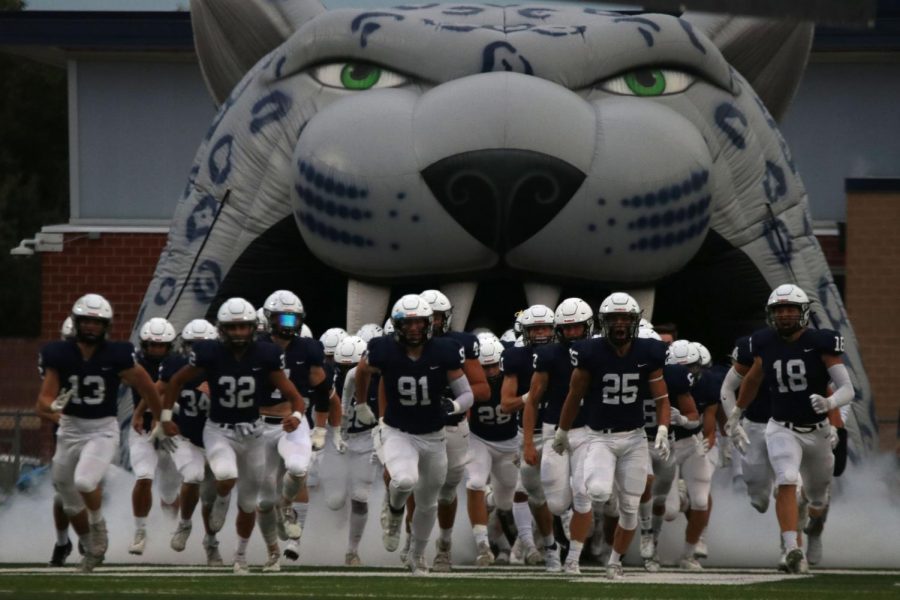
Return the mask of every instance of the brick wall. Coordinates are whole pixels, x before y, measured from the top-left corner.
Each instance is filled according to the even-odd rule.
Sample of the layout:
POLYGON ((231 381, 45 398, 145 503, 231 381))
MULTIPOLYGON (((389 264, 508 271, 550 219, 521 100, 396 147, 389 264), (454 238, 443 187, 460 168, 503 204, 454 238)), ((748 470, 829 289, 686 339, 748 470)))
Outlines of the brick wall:
POLYGON ((889 325, 900 313, 900 181, 897 191, 849 191, 847 209, 846 282, 845 299, 849 315, 860 344, 862 356, 871 385, 881 432, 881 447, 885 450, 893 449, 897 443, 897 419, 900 408, 900 371, 897 367, 897 351, 900 346, 900 328, 889 325))
POLYGON ((166 234, 128 233, 101 233, 99 239, 90 239, 83 233, 72 234, 66 233, 63 252, 42 254, 42 325, 41 338, 45 340, 58 338, 60 325, 69 314, 74 301, 86 292, 102 294, 113 305, 114 315, 112 339, 127 339, 141 302, 166 240, 166 234))

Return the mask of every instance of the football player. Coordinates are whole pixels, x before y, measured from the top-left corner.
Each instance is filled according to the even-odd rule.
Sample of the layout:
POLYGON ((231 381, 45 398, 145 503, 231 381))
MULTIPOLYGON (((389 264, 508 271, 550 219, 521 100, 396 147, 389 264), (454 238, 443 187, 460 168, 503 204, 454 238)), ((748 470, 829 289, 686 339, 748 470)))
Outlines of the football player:
MULTIPOLYGON (((593 332, 593 311, 587 303, 578 298, 570 298, 563 301, 557 308, 554 315, 555 342, 533 346, 533 373, 523 412, 523 459, 527 464, 539 466, 542 487, 551 513, 561 518, 569 512, 573 504, 573 491, 569 480, 575 471, 583 469, 583 461, 587 448, 586 411, 579 412, 570 432, 571 454, 560 455, 549 450, 571 379, 572 364, 569 354, 570 345, 575 341, 590 338, 593 332), (542 429, 543 448, 539 453, 534 444, 534 429, 542 429)), ((585 493, 581 492, 574 499, 576 510, 588 511, 592 503, 585 493)))
MULTIPOLYGON (((201 514, 206 534, 203 541, 203 547, 206 553, 208 566, 223 566, 216 533, 209 528, 209 517, 216 495, 214 478, 208 466, 203 441, 203 432, 209 409, 208 384, 200 378, 184 385, 178 400, 178 409, 175 413, 175 421, 179 432, 175 439, 175 448, 172 454, 172 459, 182 478, 180 494, 180 520, 170 542, 170 547, 178 553, 184 550, 192 529, 192 519, 197 503, 201 501, 201 514)), ((199 340, 218 340, 218 332, 214 325, 203 319, 196 319, 189 322, 181 332, 181 351, 166 358, 161 365, 158 386, 164 396, 166 386, 173 375, 187 364, 192 344, 199 340)))
MULTIPOLYGON (((193 343, 188 362, 171 377, 165 391, 165 406, 171 410, 187 383, 204 378, 210 387, 210 408, 203 432, 203 441, 210 467, 216 479, 216 495, 210 515, 209 528, 217 533, 224 524, 232 490, 237 484, 238 512, 236 523, 238 542, 234 560, 234 573, 249 574, 246 555, 246 548, 256 520, 257 497, 266 462, 266 441, 263 437, 259 405, 268 398, 271 386, 279 390, 290 412, 281 417, 284 430, 290 433, 302 428, 305 422, 305 401, 286 375, 284 363, 284 355, 277 345, 254 339, 257 322, 256 309, 244 298, 229 298, 221 305, 216 316, 220 340, 201 340, 193 343)), ((266 537, 268 556, 263 572, 280 571, 280 554, 276 540, 266 537)), ((170 422, 167 433, 177 433, 177 426, 170 422)))
POLYGON ((517 481, 519 446, 518 429, 514 416, 501 410, 501 389, 503 376, 500 370, 500 360, 504 349, 502 343, 494 337, 480 345, 479 360, 492 393, 487 401, 476 401, 468 418, 471 434, 468 439, 469 449, 469 461, 466 465, 467 506, 476 546, 476 566, 482 567, 493 564, 494 558, 488 537, 488 511, 486 499, 486 488, 490 477, 493 503, 501 520, 512 521, 512 503, 517 481))
POLYGON ((436 516, 438 495, 446 477, 447 461, 444 427, 444 419, 446 414, 464 414, 473 403, 473 394, 463 371, 465 359, 464 350, 456 343, 448 339, 432 337, 433 312, 430 305, 419 295, 410 294, 402 297, 393 305, 391 315, 395 330, 393 337, 372 338, 356 372, 356 417, 362 424, 374 424, 376 419, 368 403, 369 378, 375 372, 380 372, 386 403, 380 434, 386 469, 391 478, 382 512, 383 542, 386 549, 392 552, 399 546, 400 531, 406 500, 411 493, 415 496, 416 508, 411 527, 412 541, 409 566, 414 575, 428 574, 424 554, 436 516), (442 399, 441 395, 449 385, 453 398, 442 399))
MULTIPOLYGON (((445 416, 445 431, 448 460, 447 474, 439 494, 437 516, 439 532, 436 542, 436 554, 432 564, 432 569, 437 572, 449 572, 452 564, 451 555, 452 528, 455 521, 458 503, 457 490, 465 472, 469 449, 469 424, 464 413, 445 416)), ((454 341, 463 348, 465 359, 463 369, 472 391, 475 402, 485 402, 490 400, 491 392, 478 359, 479 353, 479 344, 476 336, 470 333, 458 331, 451 331, 452 305, 448 297, 438 290, 430 289, 419 294, 431 305, 433 313, 433 338, 441 337, 454 341)), ((444 396, 451 397, 449 388, 444 396)), ((414 506, 409 510, 414 514, 414 506)))
MULTIPOLYGON (((581 474, 576 471, 573 483, 573 490, 584 489, 594 503, 604 504, 617 493, 619 519, 606 572, 608 579, 622 579, 621 556, 629 546, 638 525, 638 504, 646 483, 647 468, 650 461, 644 431, 644 407, 638 400, 641 384, 649 386, 650 396, 657 404, 658 431, 654 446, 659 449, 662 459, 668 456, 668 426, 670 415, 667 389, 663 376, 665 345, 655 340, 636 337, 642 311, 636 301, 626 293, 613 293, 600 304, 599 317, 603 337, 575 342, 569 352, 574 368, 553 444, 553 450, 560 454, 571 449, 568 433, 578 414, 582 400, 588 407, 589 446, 581 474)), ((576 506, 571 525, 570 553, 567 559, 566 572, 579 573, 577 561, 592 520, 591 511, 583 512, 586 507, 576 506)))
MULTIPOLYGON (((179 491, 181 478, 169 452, 159 446, 157 439, 149 437, 153 428, 152 414, 145 409, 146 403, 138 394, 138 390, 132 389, 133 404, 132 429, 128 437, 131 468, 136 478, 132 493, 132 506, 135 524, 135 534, 128 550, 130 554, 139 555, 143 554, 146 542, 146 520, 152 505, 152 481, 157 477, 160 495, 161 507, 168 515, 177 516, 179 491)), ((139 331, 140 349, 136 356, 137 361, 148 373, 155 382, 159 379, 160 365, 171 353, 176 337, 175 329, 165 318, 155 317, 144 323, 139 331)), ((175 440, 168 440, 173 445, 175 440)))
POLYGON ((796 285, 784 284, 772 291, 766 306, 769 327, 753 332, 750 342, 753 363, 743 380, 736 406, 729 415, 728 426, 733 438, 743 433, 740 423, 741 411, 753 401, 761 384, 769 389, 772 414, 766 428, 766 444, 778 488, 776 498, 776 513, 782 534, 784 564, 791 573, 806 571, 806 558, 798 543, 798 513, 797 486, 802 476, 804 494, 809 502, 809 520, 806 529, 810 558, 817 563, 821 558, 821 537, 828 505, 834 461, 831 444, 832 429, 827 416, 829 411, 851 404, 855 394, 849 374, 842 361, 843 338, 835 331, 809 329, 810 302, 806 293, 796 285), (830 379, 834 392, 827 397, 830 379))
MULTIPOLYGON (((545 305, 532 305, 517 316, 516 326, 521 332, 522 346, 506 347, 501 360, 501 368, 504 378, 501 390, 502 412, 519 415, 520 426, 525 435, 521 412, 528 401, 534 366, 533 354, 536 348, 549 343, 553 340, 555 321, 554 311, 545 305)), ((520 467, 520 484, 514 497, 513 513, 523 546, 523 553, 528 564, 538 564, 540 555, 536 550, 533 538, 529 539, 532 529, 532 514, 538 526, 542 541, 545 566, 548 573, 561 571, 560 551, 553 532, 553 520, 541 483, 540 458, 533 457, 534 463, 523 461, 520 467)), ((533 447, 537 448, 542 445, 542 419, 539 415, 535 420, 530 432, 533 447)))
POLYGON ((159 397, 150 375, 136 362, 133 346, 127 342, 111 342, 106 339, 113 316, 112 307, 106 299, 96 294, 87 294, 76 301, 72 309, 75 339, 48 343, 40 352, 40 369, 43 379, 37 401, 37 413, 61 412, 56 448, 51 468, 54 485, 85 550, 81 566, 88 573, 103 561, 108 545, 108 532, 102 512, 102 492, 100 482, 117 452, 120 434, 117 417, 117 393, 120 381, 134 387, 145 401, 155 420, 171 421, 171 413, 161 414, 159 397))

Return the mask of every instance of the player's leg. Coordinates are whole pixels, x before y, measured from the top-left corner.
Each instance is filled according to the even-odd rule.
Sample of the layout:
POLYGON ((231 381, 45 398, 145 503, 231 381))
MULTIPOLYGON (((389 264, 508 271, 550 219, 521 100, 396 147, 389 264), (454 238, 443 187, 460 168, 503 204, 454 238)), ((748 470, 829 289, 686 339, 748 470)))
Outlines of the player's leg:
POLYGON ((414 487, 419 483, 419 452, 410 435, 384 424, 381 429, 382 451, 384 455, 386 471, 390 476, 381 513, 382 539, 385 548, 390 552, 395 551, 399 545, 400 530, 407 499, 412 495, 414 487))
MULTIPOLYGON (((531 531, 532 516, 537 527, 540 545, 543 550, 543 556, 547 572, 560 572, 562 567, 560 560, 559 546, 556 542, 553 530, 553 516, 549 509, 540 480, 540 465, 533 466, 521 461, 520 468, 521 490, 517 489, 513 510, 517 527, 521 537, 524 531, 531 531), (525 507, 530 510, 526 514, 525 507)), ((523 539, 526 562, 530 564, 537 564, 537 560, 527 561, 528 556, 535 556, 530 550, 527 540, 523 539)), ((535 445, 542 448, 542 453, 554 451, 549 447, 549 441, 545 444, 535 439, 535 445)))
POLYGON ((179 494, 182 480, 173 460, 172 454, 160 448, 157 452, 159 458, 156 471, 156 480, 160 498, 160 505, 164 514, 174 519, 178 518, 180 503, 180 499, 179 494))
POLYGON ((349 468, 351 508, 350 515, 348 547, 344 562, 348 566, 359 566, 361 562, 357 551, 368 519, 369 507, 368 499, 376 476, 377 461, 375 457, 372 438, 368 433, 350 434, 347 439, 349 468))
POLYGON ((827 514, 834 466, 834 457, 828 437, 828 428, 822 428, 801 436, 803 451, 801 470, 804 493, 809 502, 809 520, 804 530, 807 535, 807 558, 810 564, 818 564, 822 557, 822 535, 827 514))
POLYGON ((445 427, 447 454, 447 473, 438 495, 437 514, 439 533, 436 543, 436 554, 433 564, 433 571, 450 571, 452 563, 451 555, 452 537, 452 532, 458 506, 457 491, 459 485, 463 478, 468 454, 469 427, 467 421, 463 420, 458 426, 451 426, 445 427))
POLYGON ((647 470, 650 460, 645 436, 642 430, 630 433, 616 440, 613 451, 617 456, 614 475, 615 487, 618 491, 619 519, 614 538, 613 548, 607 567, 607 578, 618 579, 622 576, 621 558, 631 543, 638 526, 638 505, 646 482, 647 470))
POLYGON ((82 436, 65 435, 61 432, 57 440, 57 445, 51 465, 51 474, 54 487, 63 507, 78 537, 80 545, 84 548, 85 555, 91 551, 90 536, 90 529, 87 517, 87 513, 83 500, 74 485, 74 473, 80 452, 86 440, 82 436))
POLYGON ((688 489, 690 505, 687 515, 684 550, 680 564, 682 568, 696 571, 702 568, 694 555, 699 539, 709 520, 709 496, 713 467, 706 455, 698 455, 695 450, 685 459, 681 467, 683 476, 688 489))
POLYGON ((128 549, 129 553, 139 555, 143 553, 146 542, 146 523, 152 504, 152 485, 158 462, 158 457, 154 442, 147 433, 139 433, 130 429, 128 437, 130 460, 135 479, 132 494, 132 505, 135 528, 133 540, 128 549))
POLYGON ((180 501, 180 519, 177 527, 170 542, 171 548, 177 552, 183 551, 192 529, 192 518, 200 496, 200 485, 204 479, 205 469, 205 459, 202 449, 195 446, 186 437, 178 436, 176 440, 176 447, 171 459, 182 480, 179 493, 180 501))
POLYGON ((420 574, 425 566, 424 554, 436 520, 439 495, 447 474, 447 453, 442 431, 413 437, 415 447, 418 454, 418 479, 413 491, 416 502, 416 509, 411 526, 412 539, 409 566, 413 573, 420 574))
POLYGON ((768 508, 773 489, 774 474, 769 460, 765 435, 766 425, 744 420, 743 425, 750 441, 746 450, 741 456, 740 462, 742 475, 746 486, 751 505, 760 513, 765 513, 768 508))
POLYGON ((59 494, 55 494, 52 509, 53 519, 57 538, 49 564, 51 566, 63 566, 67 557, 71 552, 73 547, 68 535, 68 531, 70 520, 63 507, 63 502, 59 494))
POLYGON ((209 520, 210 531, 217 534, 224 526, 231 497, 231 492, 236 483, 238 474, 237 457, 231 443, 235 435, 233 430, 225 429, 207 420, 203 433, 204 446, 206 450, 207 461, 215 479, 216 496, 211 509, 209 520))
MULTIPOLYGON (((247 572, 246 548, 256 522, 257 507, 261 475, 266 462, 265 444, 260 431, 254 431, 236 436, 231 445, 237 456, 237 501, 238 511, 236 521, 236 529, 238 538, 234 564, 234 572, 240 574, 247 572)), ((263 572, 280 570, 280 552, 277 541, 277 534, 272 527, 264 538, 267 548, 267 561, 263 568, 263 572)))
POLYGON ((800 465, 802 458, 802 448, 794 432, 770 420, 766 430, 766 440, 768 453, 775 475, 775 482, 777 486, 776 503, 776 513, 781 533, 784 552, 782 558, 787 570, 798 573, 804 560, 804 555, 798 544, 797 530, 798 526, 798 512, 797 491, 800 475, 800 465))
POLYGON ((304 418, 296 430, 282 435, 278 442, 278 452, 284 464, 285 471, 282 481, 282 491, 280 503, 284 524, 285 532, 289 540, 296 541, 300 539, 308 510, 308 498, 298 499, 298 495, 305 486, 312 459, 312 450, 309 427, 304 418))
POLYGON ((579 563, 584 544, 593 525, 593 501, 605 502, 609 496, 601 500, 590 493, 588 486, 589 474, 587 463, 594 444, 593 436, 589 434, 587 428, 578 428, 569 431, 569 438, 571 449, 569 464, 571 479, 571 489, 573 514, 570 525, 570 534, 569 552, 562 570, 567 573, 574 574, 580 573, 579 563))
POLYGON ((100 485, 105 474, 117 453, 119 441, 119 430, 115 417, 92 425, 94 430, 88 440, 82 447, 74 473, 74 484, 81 496, 87 509, 91 541, 90 555, 97 564, 103 560, 108 546, 108 533, 106 523, 102 513, 102 489, 100 485))
POLYGON ((466 470, 467 507, 476 549, 476 566, 488 566, 494 562, 488 538, 488 512, 485 491, 488 479, 491 475, 492 459, 490 448, 486 443, 476 436, 472 435, 469 439, 469 454, 466 470))

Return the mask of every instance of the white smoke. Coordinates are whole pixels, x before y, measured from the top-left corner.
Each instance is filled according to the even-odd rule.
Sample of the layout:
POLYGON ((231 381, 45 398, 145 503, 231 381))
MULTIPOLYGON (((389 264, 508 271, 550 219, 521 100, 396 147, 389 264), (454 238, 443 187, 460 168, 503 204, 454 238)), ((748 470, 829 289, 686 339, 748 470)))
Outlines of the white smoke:
MULTIPOLYGON (((849 465, 844 475, 835 481, 832 504, 824 532, 824 556, 821 568, 900 568, 900 517, 900 471, 893 456, 880 456, 860 465, 849 465)), ((714 479, 713 496, 714 507, 706 537, 710 555, 704 564, 711 567, 774 567, 779 556, 779 535, 772 502, 767 513, 758 515, 739 486, 733 486, 728 471, 718 470, 714 479)), ((104 509, 111 539, 106 563, 145 564, 206 564, 202 547, 203 531, 198 508, 194 516, 194 529, 185 552, 175 553, 168 546, 175 524, 160 512, 157 493, 148 521, 148 539, 145 553, 140 557, 127 554, 134 530, 131 508, 132 474, 113 466, 107 475, 104 509)), ((0 563, 39 563, 48 561, 55 539, 51 509, 53 492, 49 476, 27 491, 15 493, 0 509, 0 526, 5 542, 0 545, 0 563)), ((302 539, 299 565, 342 565, 347 546, 349 499, 342 510, 330 511, 325 505, 323 488, 331 483, 320 480, 319 486, 311 490, 310 509, 302 539)), ((369 504, 369 519, 359 552, 365 565, 399 567, 398 553, 389 554, 382 548, 379 515, 384 488, 379 477, 373 484, 369 504)), ((470 564, 474 558, 474 544, 465 508, 465 490, 461 485, 453 545, 453 558, 457 564, 470 564)), ((663 526, 660 555, 664 565, 676 562, 682 550, 685 521, 681 516, 663 526)), ((233 523, 236 507, 233 502, 226 527, 219 534, 221 552, 227 565, 232 558, 236 540, 233 523)), ((247 553, 251 564, 260 566, 266 558, 261 536, 255 531, 247 553)), ((631 565, 637 557, 637 538, 626 558, 631 565)), ((339 462, 328 457, 328 472, 336 475, 339 462)), ((428 558, 433 557, 434 543, 429 544, 428 558)), ((77 552, 67 562, 74 566, 77 552)))

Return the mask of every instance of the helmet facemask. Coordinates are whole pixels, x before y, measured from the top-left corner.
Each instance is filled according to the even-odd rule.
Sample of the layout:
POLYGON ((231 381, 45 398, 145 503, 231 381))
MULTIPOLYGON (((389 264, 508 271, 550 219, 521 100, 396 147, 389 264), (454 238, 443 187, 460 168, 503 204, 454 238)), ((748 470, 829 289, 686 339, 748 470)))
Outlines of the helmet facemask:
POLYGON ((637 331, 640 321, 640 313, 626 312, 611 312, 600 314, 600 322, 603 335, 609 342, 615 346, 623 346, 633 340, 637 335, 637 331))
POLYGON ((255 332, 255 322, 243 321, 231 321, 233 322, 220 323, 218 326, 220 337, 225 345, 233 349, 242 349, 247 347, 253 340, 255 332), (247 330, 238 334, 237 330, 242 327, 247 330))
POLYGON ((287 340, 299 336, 302 325, 302 315, 295 313, 277 313, 273 312, 268 315, 269 325, 269 330, 272 335, 287 340))
POLYGON ((430 314, 428 317, 413 317, 393 318, 394 330, 394 338, 401 344, 408 347, 415 347, 423 345, 432 337, 433 331, 433 318, 430 314), (416 322, 422 323, 421 330, 415 327, 416 322))
POLYGON ((589 338, 591 333, 591 328, 589 322, 578 322, 574 323, 568 323, 555 326, 555 334, 558 341, 565 346, 569 346, 574 342, 580 340, 589 338), (580 327, 580 334, 576 328, 576 327, 580 327))
POLYGON ((533 346, 546 344, 553 341, 554 333, 554 329, 552 325, 548 324, 536 324, 523 327, 523 341, 526 346, 533 346), (543 331, 538 332, 539 329, 543 331))
POLYGON ((767 323, 783 338, 788 338, 807 326, 809 317, 809 304, 783 303, 778 303, 767 306, 767 323), (782 307, 792 307, 797 309, 796 311, 778 310, 782 307))
POLYGON ((84 316, 73 315, 73 321, 75 332, 75 337, 77 341, 84 344, 93 346, 98 344, 105 340, 107 334, 110 326, 110 320, 101 318, 84 316), (85 331, 85 325, 87 325, 90 331, 85 331), (99 330, 96 329, 99 325, 99 330))

